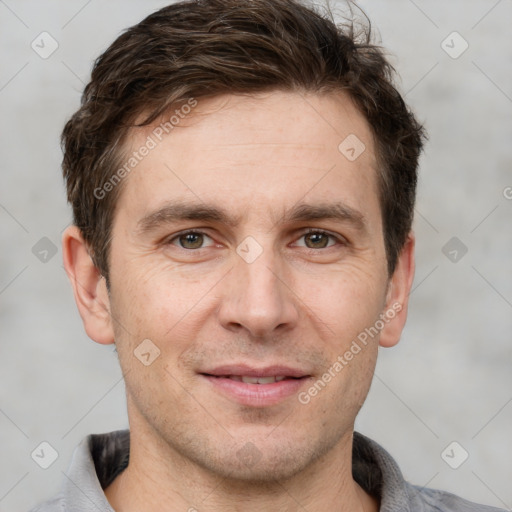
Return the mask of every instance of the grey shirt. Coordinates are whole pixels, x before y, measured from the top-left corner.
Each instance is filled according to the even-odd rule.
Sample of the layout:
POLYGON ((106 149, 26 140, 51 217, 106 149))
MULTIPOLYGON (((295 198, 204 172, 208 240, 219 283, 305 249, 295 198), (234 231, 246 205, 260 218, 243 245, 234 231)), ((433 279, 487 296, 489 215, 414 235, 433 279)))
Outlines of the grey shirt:
MULTIPOLYGON (((129 456, 129 429, 110 433, 88 435, 75 450, 60 493, 52 499, 35 508, 30 512, 114 512, 102 491, 128 466, 129 456)), ((504 510, 472 503, 446 492, 414 486, 405 481, 395 461, 379 444, 360 434, 355 433, 353 448, 353 477, 366 491, 380 499, 380 512, 505 512, 504 510)))

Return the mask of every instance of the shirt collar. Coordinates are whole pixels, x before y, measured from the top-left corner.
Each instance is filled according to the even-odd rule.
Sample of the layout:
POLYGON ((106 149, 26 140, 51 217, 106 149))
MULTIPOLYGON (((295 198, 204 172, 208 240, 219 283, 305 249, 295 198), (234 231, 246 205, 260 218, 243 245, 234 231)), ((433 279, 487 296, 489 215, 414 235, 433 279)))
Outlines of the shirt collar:
MULTIPOLYGON (((104 434, 92 434, 83 439, 74 452, 68 471, 65 475, 64 490, 66 509, 70 512, 96 511, 107 512, 114 512, 103 491, 128 465, 130 435, 129 430, 121 430, 104 434)), ((410 512, 409 486, 393 458, 379 445, 370 439, 356 432, 354 436, 353 449, 353 477, 363 489, 380 499, 380 512, 410 512)))
POLYGON ((74 451, 70 465, 64 481, 64 492, 65 510, 71 512, 114 512, 103 491, 128 464, 129 452, 129 430, 122 430, 104 434, 91 434, 81 441, 74 451))

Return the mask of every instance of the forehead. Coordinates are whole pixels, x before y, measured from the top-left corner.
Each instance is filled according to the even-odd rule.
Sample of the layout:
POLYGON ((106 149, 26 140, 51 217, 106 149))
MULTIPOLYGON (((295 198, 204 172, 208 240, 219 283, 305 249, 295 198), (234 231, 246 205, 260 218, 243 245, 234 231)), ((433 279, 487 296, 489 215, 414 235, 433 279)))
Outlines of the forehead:
POLYGON ((371 130, 366 121, 345 93, 316 95, 276 91, 251 95, 228 95, 189 101, 193 108, 175 108, 150 126, 132 130, 125 144, 127 160, 138 153, 136 165, 127 174, 117 210, 140 216, 173 198, 222 203, 225 208, 236 210, 238 215, 274 212, 274 216, 298 201, 326 202, 341 199, 350 206, 364 210, 373 209, 377 204, 376 161, 371 130))

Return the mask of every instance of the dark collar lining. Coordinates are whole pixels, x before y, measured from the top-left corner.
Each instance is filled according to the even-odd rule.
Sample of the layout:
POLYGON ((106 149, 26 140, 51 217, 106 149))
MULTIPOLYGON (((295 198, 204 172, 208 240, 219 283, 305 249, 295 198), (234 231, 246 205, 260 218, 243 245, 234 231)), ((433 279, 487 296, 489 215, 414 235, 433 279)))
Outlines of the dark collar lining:
POLYGON ((352 472, 354 480, 368 493, 379 499, 382 494, 383 478, 382 471, 376 458, 373 449, 367 441, 365 437, 358 433, 354 432, 352 460, 352 472))
MULTIPOLYGON (((121 430, 110 433, 91 435, 89 443, 90 451, 94 462, 96 473, 102 489, 106 489, 123 470, 128 466, 129 456, 130 434, 129 430, 121 430)), ((366 441, 365 437, 355 432, 354 436, 353 449, 353 464, 352 471, 354 480, 367 492, 376 497, 381 497, 383 476, 378 463, 375 458, 372 447, 366 441)))
POLYGON ((128 466, 129 458, 130 434, 129 430, 121 430, 104 434, 94 434, 90 436, 89 447, 94 463, 96 473, 102 489, 106 489, 121 472, 128 466))

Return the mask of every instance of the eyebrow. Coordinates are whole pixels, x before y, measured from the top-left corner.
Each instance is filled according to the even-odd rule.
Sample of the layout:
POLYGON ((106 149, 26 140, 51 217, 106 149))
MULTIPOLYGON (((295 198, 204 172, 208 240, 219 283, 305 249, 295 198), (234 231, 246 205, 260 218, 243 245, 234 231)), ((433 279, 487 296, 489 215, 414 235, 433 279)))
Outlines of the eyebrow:
MULTIPOLYGON (((242 216, 233 217, 223 209, 212 204, 180 201, 166 202, 161 208, 146 215, 137 222, 137 232, 142 235, 151 232, 164 225, 185 220, 196 220, 220 223, 233 228, 240 224, 242 216)), ((301 202, 295 205, 290 209, 286 211, 279 221, 281 223, 289 223, 319 220, 335 220, 350 224, 357 230, 363 232, 367 231, 367 223, 363 214, 357 210, 341 202, 330 203, 310 204, 301 202)))
POLYGON ((148 214, 138 221, 137 226, 137 231, 142 234, 153 231, 162 225, 185 220, 199 220, 209 222, 216 222, 224 224, 231 227, 238 225, 240 220, 239 218, 232 218, 226 211, 211 204, 176 201, 165 204, 157 210, 148 214))
POLYGON ((335 220, 351 224, 359 231, 366 231, 367 225, 365 217, 362 213, 343 203, 339 202, 327 203, 316 204, 298 203, 293 208, 286 212, 281 220, 285 223, 292 222, 320 220, 335 220))

